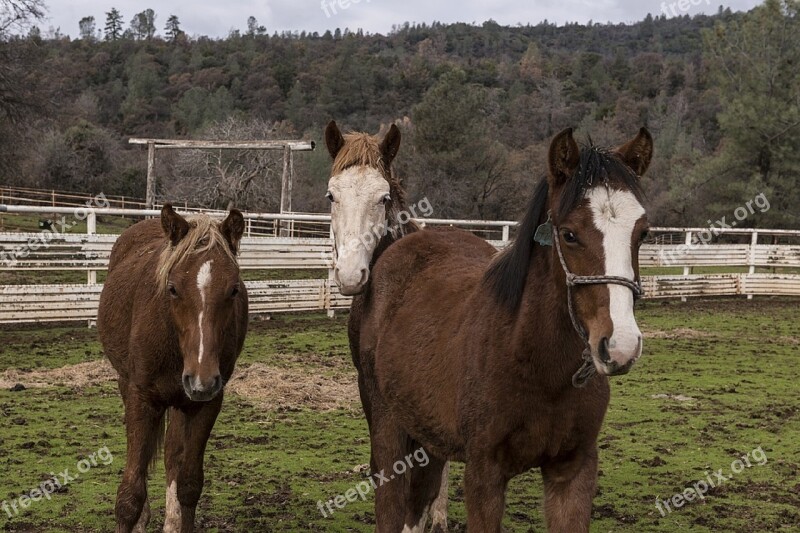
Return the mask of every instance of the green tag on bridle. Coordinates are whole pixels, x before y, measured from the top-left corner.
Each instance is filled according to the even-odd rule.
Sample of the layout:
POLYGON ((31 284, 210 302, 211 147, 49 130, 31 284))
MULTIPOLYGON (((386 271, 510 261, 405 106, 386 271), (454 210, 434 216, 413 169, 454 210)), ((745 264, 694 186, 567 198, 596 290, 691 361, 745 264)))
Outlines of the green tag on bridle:
POLYGON ((534 236, 534 241, 538 244, 542 246, 553 246, 553 226, 550 219, 549 214, 546 222, 538 226, 534 236))

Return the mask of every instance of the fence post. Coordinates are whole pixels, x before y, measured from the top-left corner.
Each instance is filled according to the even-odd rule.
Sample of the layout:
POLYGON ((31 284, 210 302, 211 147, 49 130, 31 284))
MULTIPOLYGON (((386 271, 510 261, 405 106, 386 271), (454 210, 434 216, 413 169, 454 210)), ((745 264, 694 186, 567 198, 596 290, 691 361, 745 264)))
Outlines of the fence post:
MULTIPOLYGON (((692 243, 692 231, 687 231, 685 237, 684 243, 687 248, 687 252, 690 248, 692 243)), ((683 276, 685 277, 691 274, 691 267, 686 264, 683 268, 683 276)), ((681 299, 682 303, 687 301, 687 296, 682 296, 681 299)))
MULTIPOLYGON (((284 147, 283 168, 281 184, 280 209, 280 213, 283 214, 290 212, 292 208, 291 201, 292 183, 292 158, 291 149, 288 145, 284 147)), ((289 221, 284 220, 279 223, 281 228, 280 236, 290 236, 291 230, 289 221)))
POLYGON ((510 229, 508 225, 504 225, 502 229, 502 242, 507 243, 509 239, 509 231, 510 229))
MULTIPOLYGON (((758 238, 758 234, 757 230, 753 230, 751 236, 750 248, 748 255, 748 274, 751 275, 755 273, 756 251, 757 244, 758 238)), ((747 297, 748 301, 749 300, 753 299, 753 294, 748 292, 747 297)), ((745 282, 747 285, 747 276, 745 282)))
POLYGON ((145 209, 152 209, 155 199, 155 143, 151 141, 147 143, 148 149, 147 169, 146 192, 145 209))
MULTIPOLYGON (((93 211, 89 211, 86 221, 87 223, 87 236, 96 235, 96 213, 93 211)), ((97 282, 97 270, 87 269, 87 285, 95 285, 97 282)))
MULTIPOLYGON (((332 305, 332 295, 333 287, 335 283, 334 276, 334 268, 333 261, 331 260, 330 265, 328 269, 328 273, 327 290, 329 297, 327 300, 328 309, 327 310, 327 314, 328 318, 335 318, 335 311, 332 305)), ((329 234, 332 242, 334 237, 333 233, 332 224, 330 227, 329 234)), ((335 247, 335 243, 331 245, 335 247)), ((331 259, 332 259, 333 255, 331 255, 331 259)))

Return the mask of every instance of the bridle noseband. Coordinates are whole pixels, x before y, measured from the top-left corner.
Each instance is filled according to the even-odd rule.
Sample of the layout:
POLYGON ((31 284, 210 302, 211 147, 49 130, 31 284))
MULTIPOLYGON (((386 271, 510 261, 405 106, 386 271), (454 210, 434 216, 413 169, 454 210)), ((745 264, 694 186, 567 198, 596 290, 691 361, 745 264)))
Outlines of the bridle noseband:
POLYGON ((537 243, 544 246, 554 245, 562 268, 566 278, 568 310, 572 324, 585 346, 582 355, 583 362, 572 378, 573 387, 580 388, 584 387, 596 372, 587 333, 578 319, 574 306, 572 294, 572 287, 579 285, 614 284, 626 287, 632 291, 634 300, 640 299, 644 294, 640 279, 631 280, 625 277, 604 275, 600 276, 580 276, 571 272, 567 265, 561 248, 557 226, 551 222, 550 214, 548 212, 548 220, 537 228, 534 238, 537 243))

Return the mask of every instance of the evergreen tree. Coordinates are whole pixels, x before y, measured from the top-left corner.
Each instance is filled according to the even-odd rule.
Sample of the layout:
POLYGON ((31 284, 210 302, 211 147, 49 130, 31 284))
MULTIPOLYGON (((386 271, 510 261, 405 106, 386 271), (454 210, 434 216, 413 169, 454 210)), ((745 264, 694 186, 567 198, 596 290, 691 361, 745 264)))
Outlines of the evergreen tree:
POLYGON ((177 41, 180 36, 184 34, 180 27, 180 23, 178 17, 175 15, 170 15, 168 19, 164 30, 168 41, 173 43, 177 41))
POLYGON ((768 224, 784 226, 800 223, 797 207, 800 203, 800 106, 797 99, 800 91, 800 40, 800 2, 796 0, 767 0, 742 19, 717 24, 713 31, 707 31, 705 35, 707 56, 713 67, 713 76, 719 87, 722 110, 717 117, 725 140, 721 151, 706 171, 726 205, 719 206, 727 212, 762 192, 773 199, 771 210, 759 217, 768 224))
POLYGON ((106 21, 104 31, 104 37, 106 41, 115 41, 122 37, 123 31, 122 22, 123 18, 120 12, 116 8, 112 8, 111 11, 106 13, 106 21))

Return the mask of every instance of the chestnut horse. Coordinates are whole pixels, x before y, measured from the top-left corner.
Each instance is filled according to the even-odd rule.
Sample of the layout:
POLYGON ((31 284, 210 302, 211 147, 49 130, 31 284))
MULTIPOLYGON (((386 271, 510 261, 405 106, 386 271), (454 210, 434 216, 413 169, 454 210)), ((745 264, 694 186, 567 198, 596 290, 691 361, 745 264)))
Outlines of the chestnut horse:
POLYGON ((371 467, 388 472, 419 443, 426 449, 431 462, 410 471, 419 473, 416 484, 393 481, 382 485, 376 490, 376 520, 378 532, 408 531, 418 527, 416 508, 434 500, 439 488, 439 473, 448 459, 465 462, 465 497, 469 532, 500 532, 508 480, 534 467, 541 468, 545 489, 545 513, 549 532, 588 532, 598 466, 597 439, 609 400, 609 376, 627 372, 642 352, 642 338, 633 314, 634 297, 640 295, 637 252, 647 228, 639 177, 646 171, 652 156, 652 138, 643 127, 635 138, 613 150, 577 146, 570 129, 555 136, 549 149, 547 176, 536 189, 514 243, 499 255, 487 242, 465 231, 419 231, 388 247, 375 264, 364 299, 359 344, 362 375, 359 384, 371 399, 371 467))
POLYGON ((242 214, 233 209, 222 223, 204 215, 184 219, 165 204, 160 218, 140 222, 123 232, 112 249, 107 280, 102 291, 98 317, 98 328, 104 352, 119 375, 118 382, 124 406, 127 438, 127 459, 116 502, 116 532, 145 531, 150 515, 146 484, 149 464, 153 461, 164 438, 165 414, 168 410, 168 426, 164 445, 167 485, 165 532, 191 532, 194 528, 195 511, 204 483, 203 460, 205 447, 223 401, 222 389, 232 373, 246 335, 248 315, 248 300, 236 258, 244 227, 242 214))
MULTIPOLYGON (((358 374, 360 395, 367 422, 371 426, 371 390, 364 381, 365 371, 360 360, 359 339, 364 301, 363 292, 368 285, 370 270, 382 253, 393 243, 407 234, 420 230, 412 220, 402 224, 399 214, 406 209, 405 194, 399 180, 392 172, 391 165, 400 148, 401 134, 396 125, 392 125, 383 139, 364 133, 341 133, 335 121, 331 121, 325 131, 326 145, 333 160, 331 175, 326 195, 331 203, 331 225, 334 242, 334 279, 343 294, 354 295, 349 316, 349 336, 351 352, 358 374)), ((447 468, 436 473, 441 477, 438 494, 430 509, 434 530, 447 531, 447 468)), ((428 508, 420 511, 418 519, 425 526, 428 508)))

